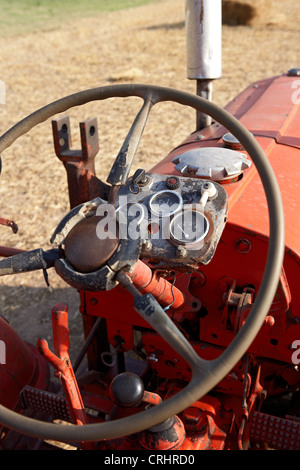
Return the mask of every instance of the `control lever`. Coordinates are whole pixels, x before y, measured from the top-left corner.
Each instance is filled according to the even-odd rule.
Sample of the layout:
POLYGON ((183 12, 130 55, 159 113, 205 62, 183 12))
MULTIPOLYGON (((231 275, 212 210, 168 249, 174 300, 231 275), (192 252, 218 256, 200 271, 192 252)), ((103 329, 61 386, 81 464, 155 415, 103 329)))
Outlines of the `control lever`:
MULTIPOLYGON (((136 407, 142 402, 147 403, 147 406, 158 406, 162 403, 162 399, 158 394, 144 390, 144 385, 140 377, 131 372, 125 372, 116 376, 112 381, 109 389, 110 397, 117 406, 124 408, 136 407)), ((164 450, 179 449, 185 438, 185 428, 180 418, 176 414, 161 423, 157 426, 148 428, 138 434, 139 444, 144 448, 148 450, 164 450)), ((108 419, 114 419, 115 408, 108 419)))
POLYGON ((45 270, 49 268, 54 266, 55 261, 61 257, 59 249, 52 249, 45 251, 40 248, 30 251, 26 251, 4 259, 0 260, 0 276, 9 275, 39 270, 45 270))
POLYGON ((199 202, 199 204, 203 207, 205 206, 208 200, 208 199, 212 198, 216 196, 217 192, 215 185, 211 182, 205 182, 202 187, 203 192, 202 193, 201 198, 199 202))
MULTIPOLYGON (((45 359, 55 370, 55 376, 61 379, 62 384, 69 407, 69 411, 74 423, 78 425, 83 425, 88 424, 89 420, 86 414, 84 404, 69 356, 69 335, 68 312, 68 304, 60 303, 54 306, 51 311, 52 316, 53 341, 55 352, 54 354, 49 348, 48 343, 45 339, 40 338, 37 342, 37 348, 40 353, 45 359)), ((93 443, 89 443, 81 442, 84 449, 90 450, 94 448, 93 443)))
POLYGON ((151 95, 143 101, 145 102, 136 117, 121 148, 107 178, 107 182, 113 186, 120 186, 125 185, 128 178, 128 175, 142 135, 150 112, 154 103, 151 100, 151 95))
POLYGON ((143 169, 139 169, 137 170, 136 170, 132 178, 132 183, 135 184, 145 184, 148 180, 147 176, 146 178, 145 170, 143 169))
POLYGON ((115 404, 121 407, 127 408, 136 407, 142 402, 148 403, 150 405, 154 406, 159 404, 162 402, 161 398, 158 394, 144 390, 144 384, 139 376, 132 372, 124 372, 117 375, 112 381, 109 388, 110 397, 115 404))
POLYGON ((144 169, 137 169, 132 177, 132 178, 131 182, 129 186, 129 189, 132 193, 137 194, 140 192, 140 187, 143 186, 147 185, 149 181, 149 177, 145 175, 147 174, 146 173, 144 169))

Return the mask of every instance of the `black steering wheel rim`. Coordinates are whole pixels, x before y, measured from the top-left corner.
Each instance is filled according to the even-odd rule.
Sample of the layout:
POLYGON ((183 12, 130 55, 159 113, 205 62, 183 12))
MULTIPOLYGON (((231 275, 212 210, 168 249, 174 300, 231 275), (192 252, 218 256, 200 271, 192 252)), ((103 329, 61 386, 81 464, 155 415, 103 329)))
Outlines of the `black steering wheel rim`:
MULTIPOLYGON (((19 137, 37 125, 51 117, 73 107, 97 100, 102 100, 112 97, 121 97, 138 96, 155 104, 162 101, 173 101, 192 108, 209 115, 222 125, 238 139, 251 157, 261 179, 267 200, 269 215, 269 246, 267 259, 261 285, 254 304, 246 322, 232 342, 216 360, 210 362, 210 368, 201 368, 205 361, 198 364, 196 359, 191 361, 193 376, 191 381, 183 390, 160 405, 132 416, 108 422, 91 424, 80 426, 60 426, 35 420, 21 415, 0 405, 0 423, 26 435, 68 442, 73 441, 84 442, 115 438, 141 431, 149 427, 156 425, 189 406, 208 392, 233 368, 249 347, 259 331, 268 312, 276 292, 281 271, 284 253, 284 218, 280 194, 276 179, 270 164, 261 148, 252 135, 240 122, 226 111, 198 96, 168 88, 154 86, 129 84, 131 85, 117 85, 92 89, 73 94, 58 100, 34 112, 5 133, 0 139, 0 154, 19 137)), ((185 345, 181 348, 184 352, 185 345)))

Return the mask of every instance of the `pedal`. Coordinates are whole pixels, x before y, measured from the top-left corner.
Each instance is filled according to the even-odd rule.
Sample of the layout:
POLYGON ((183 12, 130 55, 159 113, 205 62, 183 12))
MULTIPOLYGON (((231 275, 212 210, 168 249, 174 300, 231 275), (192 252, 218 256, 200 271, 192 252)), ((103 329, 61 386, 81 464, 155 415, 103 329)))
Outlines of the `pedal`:
POLYGON ((73 423, 70 415, 68 406, 67 401, 64 396, 58 395, 54 393, 48 391, 40 390, 31 386, 25 386, 22 390, 20 396, 22 405, 24 409, 32 409, 46 415, 46 416, 50 416, 54 419, 59 419, 73 423))
POLYGON ((250 434, 250 438, 252 441, 260 444, 267 443, 270 448, 278 450, 300 450, 300 422, 273 416, 259 412, 254 412, 251 425, 250 434))

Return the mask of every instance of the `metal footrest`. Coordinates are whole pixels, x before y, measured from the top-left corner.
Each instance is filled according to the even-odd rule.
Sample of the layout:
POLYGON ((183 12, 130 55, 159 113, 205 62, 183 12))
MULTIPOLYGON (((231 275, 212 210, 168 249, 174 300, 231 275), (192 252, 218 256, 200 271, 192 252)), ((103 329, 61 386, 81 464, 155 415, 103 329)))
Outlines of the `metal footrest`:
POLYGON ((260 444, 267 443, 270 448, 281 450, 300 450, 300 422, 294 421, 290 419, 286 419, 258 412, 254 412, 251 425, 250 433, 250 437, 252 441, 260 444))
POLYGON ((48 416, 50 416, 54 419, 59 419, 67 421, 72 422, 68 406, 67 401, 64 396, 58 395, 54 393, 48 391, 40 390, 30 386, 25 386, 21 392, 21 397, 22 405, 24 409, 32 409, 48 416))

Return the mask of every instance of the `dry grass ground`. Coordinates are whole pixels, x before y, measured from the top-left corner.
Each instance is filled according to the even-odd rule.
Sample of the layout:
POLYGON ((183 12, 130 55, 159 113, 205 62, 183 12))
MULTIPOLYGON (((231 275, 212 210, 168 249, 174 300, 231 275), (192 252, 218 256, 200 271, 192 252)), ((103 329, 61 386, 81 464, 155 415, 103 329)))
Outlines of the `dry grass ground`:
MULTIPOLYGON (((0 127, 1 133, 25 116, 49 102, 79 90, 120 82, 150 83, 194 92, 196 84, 186 79, 185 56, 184 1, 180 0, 163 0, 134 9, 108 13, 45 27, 40 31, 0 38, 0 79, 6 83, 6 105, 0 105, 1 118, 0 127)), ((0 182, 1 216, 14 219, 19 224, 19 234, 13 235, 9 228, 1 227, 1 244, 26 249, 49 248, 50 233, 68 209, 65 171, 54 154, 50 122, 46 122, 21 138, 3 154, 3 169, 0 182)), ((253 9, 248 21, 239 19, 236 10, 227 10, 227 18, 240 25, 231 26, 226 23, 223 28, 223 78, 215 83, 213 99, 218 105, 224 105, 251 83, 264 77, 281 74, 300 64, 299 33, 300 9, 297 0, 287 0, 283 3, 259 0, 251 2, 253 9)), ((50 271, 51 293, 47 290, 41 273, 25 274, 1 279, 0 290, 1 312, 29 342, 35 343, 38 336, 52 336, 50 312, 51 306, 58 301, 68 301, 71 308, 71 332, 76 336, 80 321, 76 308, 78 296, 50 271)), ((98 116, 100 140, 100 150, 97 160, 97 174, 105 178, 140 103, 135 100, 113 100, 101 103, 91 104, 70 111, 74 145, 78 146, 78 122, 90 116, 98 116)), ((189 134, 194 128, 195 116, 189 110, 165 103, 152 113, 134 167, 149 168, 189 134)))

